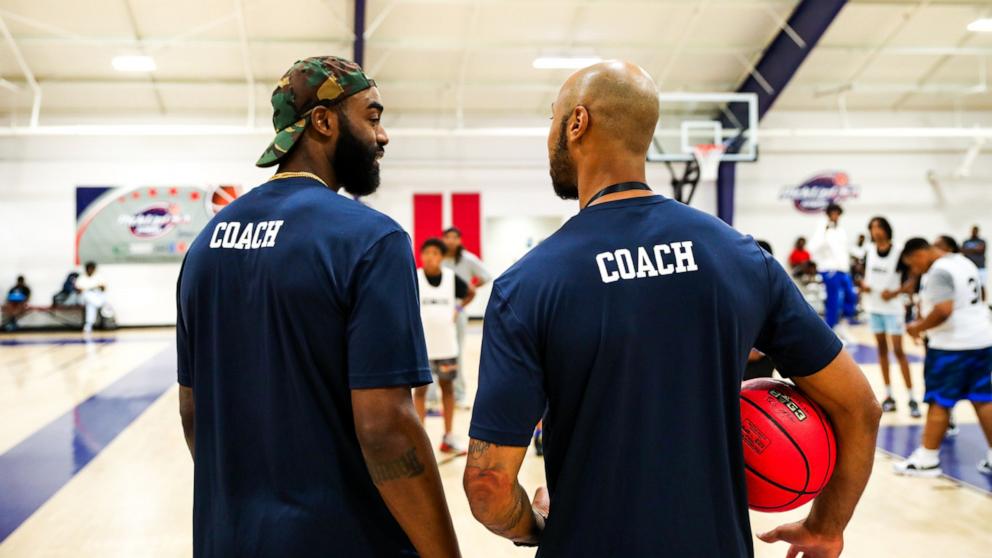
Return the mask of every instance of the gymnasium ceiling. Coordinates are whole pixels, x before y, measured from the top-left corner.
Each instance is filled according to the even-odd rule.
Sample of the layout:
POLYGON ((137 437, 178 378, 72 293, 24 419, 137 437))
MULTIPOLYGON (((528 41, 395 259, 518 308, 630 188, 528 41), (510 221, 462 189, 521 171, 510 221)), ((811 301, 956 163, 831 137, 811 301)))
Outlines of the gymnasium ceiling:
MULTIPOLYGON (((544 115, 569 70, 539 70, 531 67, 536 56, 585 55, 630 59, 646 67, 667 91, 733 91, 798 3, 793 0, 368 0, 366 22, 366 68, 380 84, 392 114, 544 115)), ((353 0, 0 0, 0 15, 42 91, 41 121, 60 115, 195 115, 215 112, 233 118, 247 113, 253 93, 260 124, 267 120, 269 92, 281 73, 297 58, 318 53, 352 56, 353 0), (151 74, 122 73, 111 68, 111 58, 124 54, 151 54, 159 68, 151 74)), ((980 17, 992 17, 992 4, 987 0, 850 0, 777 102, 774 109, 867 110, 992 110, 992 96, 985 87, 992 33, 971 33, 965 25, 980 17)), ((0 124, 26 124, 32 103, 31 89, 8 41, 0 41, 0 124)))

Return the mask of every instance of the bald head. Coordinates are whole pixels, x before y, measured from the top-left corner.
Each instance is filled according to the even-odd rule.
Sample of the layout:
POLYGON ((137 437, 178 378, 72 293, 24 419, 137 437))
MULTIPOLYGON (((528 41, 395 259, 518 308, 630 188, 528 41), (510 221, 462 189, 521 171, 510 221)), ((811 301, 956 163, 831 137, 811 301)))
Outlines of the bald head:
POLYGON ((562 87, 556 102, 565 118, 579 106, 585 107, 589 114, 589 137, 605 143, 610 143, 635 154, 646 154, 653 136, 659 116, 659 104, 656 84, 647 72, 635 64, 621 61, 606 61, 577 71, 568 78, 562 87))

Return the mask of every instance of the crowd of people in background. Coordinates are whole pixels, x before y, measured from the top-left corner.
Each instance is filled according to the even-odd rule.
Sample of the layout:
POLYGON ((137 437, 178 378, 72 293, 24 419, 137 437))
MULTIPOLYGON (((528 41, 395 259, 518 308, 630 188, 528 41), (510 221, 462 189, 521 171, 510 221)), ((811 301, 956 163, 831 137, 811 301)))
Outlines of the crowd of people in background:
MULTIPOLYGON (((53 295, 50 307, 41 307, 49 312, 61 308, 82 307, 82 328, 85 333, 91 333, 95 326, 107 326, 112 323, 113 313, 106 296, 106 284, 102 275, 97 272, 97 264, 93 262, 86 262, 82 273, 71 271, 64 281, 61 289, 53 295)), ((31 290, 23 275, 19 275, 14 286, 9 289, 2 308, 2 329, 9 332, 18 330, 20 326, 18 320, 27 315, 33 308, 30 304, 31 290)))
MULTIPOLYGON (((958 401, 971 401, 991 447, 992 441, 992 317, 987 296, 987 245, 977 225, 972 227, 969 237, 960 242, 950 235, 938 235, 932 242, 918 237, 907 239, 900 248, 895 247, 892 224, 883 216, 872 217, 866 229, 853 244, 841 222, 843 208, 831 203, 825 210, 826 222, 819 223, 809 239, 798 237, 787 262, 797 283, 808 291, 822 291, 824 320, 846 344, 854 341, 844 322, 856 324, 866 320, 875 340, 885 393, 881 408, 888 413, 898 409, 890 374, 890 354, 895 357, 906 392, 906 404, 911 418, 923 417, 910 374, 909 362, 902 344, 906 334, 925 347, 923 401, 929 404, 920 445, 905 461, 895 464, 896 473, 918 476, 936 476, 942 473, 938 450, 945 436, 955 436, 958 431, 951 412, 958 401)), ((992 475, 992 448, 978 466, 979 472, 992 475)), ((748 370, 761 361, 752 350, 748 370)))

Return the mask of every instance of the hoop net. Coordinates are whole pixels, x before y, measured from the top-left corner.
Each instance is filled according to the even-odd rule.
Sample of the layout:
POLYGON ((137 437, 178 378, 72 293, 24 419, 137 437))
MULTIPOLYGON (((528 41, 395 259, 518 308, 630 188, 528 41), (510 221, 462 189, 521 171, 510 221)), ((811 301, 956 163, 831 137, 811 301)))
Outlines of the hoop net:
POLYGON ((725 151, 725 146, 716 144, 699 144, 694 146, 693 151, 695 159, 699 166, 700 177, 700 181, 715 182, 717 178, 719 165, 721 159, 725 151))

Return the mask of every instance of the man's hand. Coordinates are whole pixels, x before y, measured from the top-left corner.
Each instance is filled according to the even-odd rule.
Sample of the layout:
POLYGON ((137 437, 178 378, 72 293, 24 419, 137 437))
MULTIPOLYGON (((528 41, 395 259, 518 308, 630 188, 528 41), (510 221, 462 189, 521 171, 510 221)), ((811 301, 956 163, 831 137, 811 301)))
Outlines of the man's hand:
POLYGON ((550 495, 545 485, 537 488, 533 499, 532 506, 539 515, 546 520, 550 512, 550 495))
POLYGON ((898 295, 900 291, 893 291, 886 289, 881 294, 881 298, 885 301, 890 300, 898 295))
POLYGON ((923 323, 919 320, 915 320, 906 326, 906 331, 909 336, 916 340, 920 340, 923 331, 922 327, 923 323))
POLYGON ((801 552, 804 558, 835 558, 840 556, 843 546, 843 537, 842 533, 831 534, 817 533, 808 526, 805 521, 801 521, 780 526, 768 532, 756 535, 762 542, 771 543, 783 541, 791 544, 785 558, 796 558, 801 552))
POLYGON ((798 387, 811 399, 820 405, 832 422, 836 438, 837 460, 833 474, 827 484, 816 498, 805 521, 781 527, 759 538, 767 542, 785 540, 792 544, 787 557, 797 557, 801 551, 808 558, 833 557, 838 556, 843 546, 842 534, 852 516, 870 475, 873 464, 878 426, 882 411, 869 383, 848 352, 842 350, 826 368, 809 376, 793 378, 798 387))

